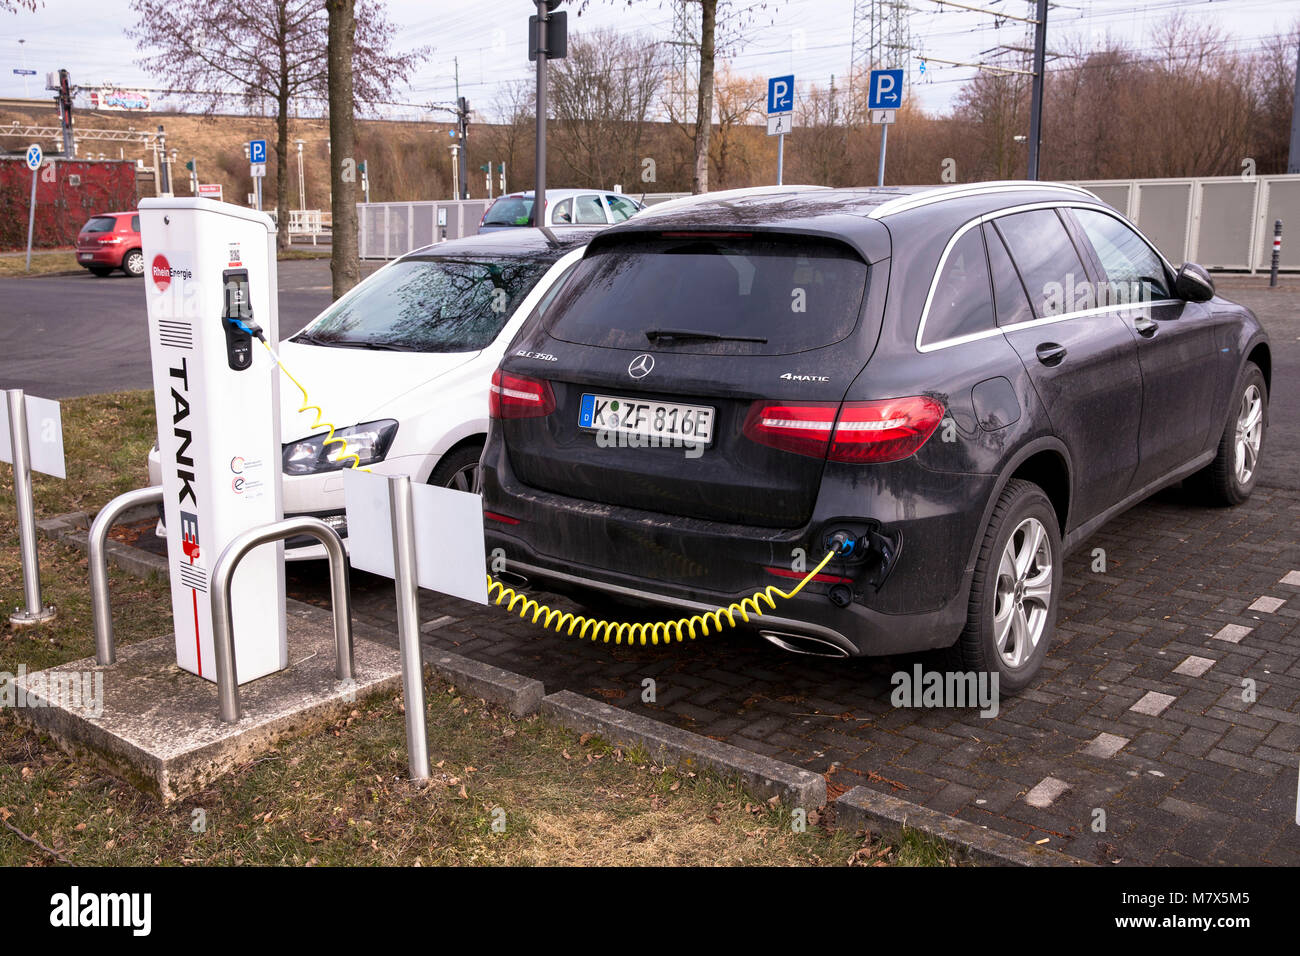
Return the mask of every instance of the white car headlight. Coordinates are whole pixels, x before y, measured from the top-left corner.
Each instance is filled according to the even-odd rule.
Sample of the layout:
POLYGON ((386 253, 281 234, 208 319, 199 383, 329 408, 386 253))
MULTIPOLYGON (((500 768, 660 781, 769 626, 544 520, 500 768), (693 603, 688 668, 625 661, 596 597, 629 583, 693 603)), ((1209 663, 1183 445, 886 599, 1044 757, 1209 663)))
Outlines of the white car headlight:
POLYGON ((353 453, 359 457, 361 467, 384 459, 399 427, 396 420, 380 420, 335 430, 334 438, 346 439, 346 448, 339 441, 332 441, 326 446, 327 432, 284 445, 283 453, 283 473, 287 475, 305 475, 337 470, 351 466, 353 453))

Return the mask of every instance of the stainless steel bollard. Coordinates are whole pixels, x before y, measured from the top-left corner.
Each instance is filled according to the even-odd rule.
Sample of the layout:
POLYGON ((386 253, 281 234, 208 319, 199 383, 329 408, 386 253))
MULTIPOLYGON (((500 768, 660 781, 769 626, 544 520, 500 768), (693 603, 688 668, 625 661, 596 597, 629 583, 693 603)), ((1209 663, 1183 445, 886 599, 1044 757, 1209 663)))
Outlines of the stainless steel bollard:
POLYGON ((430 775, 427 737, 424 680, 419 629, 418 589, 411 485, 409 475, 388 477, 389 484, 399 645, 401 661, 407 736, 409 773, 413 781, 426 781, 430 775))
POLYGON ((28 439, 25 397, 23 389, 11 389, 6 392, 7 408, 13 463, 14 484, 25 601, 25 608, 15 610, 8 620, 16 627, 33 626, 53 619, 57 612, 53 606, 45 605, 42 600, 32 486, 30 451, 28 439))

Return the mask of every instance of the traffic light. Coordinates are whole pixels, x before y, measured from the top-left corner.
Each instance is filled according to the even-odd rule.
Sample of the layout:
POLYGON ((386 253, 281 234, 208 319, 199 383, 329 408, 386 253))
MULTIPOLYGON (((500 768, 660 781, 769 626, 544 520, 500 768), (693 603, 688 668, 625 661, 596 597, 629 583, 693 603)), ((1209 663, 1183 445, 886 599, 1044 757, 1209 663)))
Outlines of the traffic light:
POLYGON ((195 163, 193 158, 185 163, 185 167, 190 173, 194 172, 195 168, 195 163))

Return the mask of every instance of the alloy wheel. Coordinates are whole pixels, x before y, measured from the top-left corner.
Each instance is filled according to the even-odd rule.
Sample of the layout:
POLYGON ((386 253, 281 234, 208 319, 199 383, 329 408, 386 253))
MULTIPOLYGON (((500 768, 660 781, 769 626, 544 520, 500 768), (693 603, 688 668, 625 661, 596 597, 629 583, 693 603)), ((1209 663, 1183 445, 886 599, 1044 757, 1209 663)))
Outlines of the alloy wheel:
POLYGON ((1243 394, 1236 428, 1234 466, 1236 477, 1239 484, 1244 486, 1249 482, 1256 468, 1262 439, 1263 427, 1263 397, 1257 385, 1251 384, 1243 394))
POLYGON ((1037 518, 1027 517, 1019 524, 1008 539, 998 567, 994 620, 994 634, 997 650, 1007 668, 1018 669, 1029 661, 1043 636, 1051 604, 1053 569, 1051 540, 1044 526, 1037 518))

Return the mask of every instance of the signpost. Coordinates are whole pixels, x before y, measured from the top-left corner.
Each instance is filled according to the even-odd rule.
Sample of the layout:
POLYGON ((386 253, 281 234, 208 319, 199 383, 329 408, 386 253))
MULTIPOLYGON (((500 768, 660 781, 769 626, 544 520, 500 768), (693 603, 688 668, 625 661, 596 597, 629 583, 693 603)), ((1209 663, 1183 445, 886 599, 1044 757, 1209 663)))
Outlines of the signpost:
POLYGON ((250 165, 250 175, 253 179, 255 190, 255 208, 260 211, 263 206, 263 194, 262 181, 266 173, 267 151, 267 141, 263 139, 250 141, 248 145, 250 165))
POLYGON ((31 473, 35 470, 61 478, 66 478, 60 409, 57 402, 28 396, 20 388, 5 391, 7 415, 0 418, 0 460, 13 464, 14 490, 17 511, 25 606, 15 609, 9 620, 14 627, 35 625, 53 619, 56 611, 42 601, 31 473))
POLYGON ((36 198, 37 180, 38 171, 43 161, 43 153, 39 144, 31 144, 26 151, 25 159, 28 167, 32 173, 32 180, 29 209, 29 219, 27 241, 26 264, 26 271, 30 272, 36 198))
POLYGON ((204 184, 200 183, 197 187, 197 194, 201 197, 211 198, 217 201, 222 201, 223 197, 223 188, 222 184, 204 184))
POLYGON ((778 158, 777 185, 783 185, 784 141, 786 132, 792 127, 792 117, 794 98, 794 74, 769 78, 767 106, 768 135, 778 135, 778 158))
POLYGON ((871 123, 881 125, 881 144, 878 171, 878 186, 884 186, 885 165, 887 145, 887 133, 889 126, 893 124, 896 110, 902 106, 903 69, 877 69, 870 71, 868 109, 871 115, 871 123))

